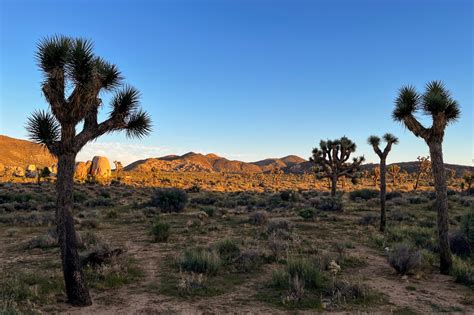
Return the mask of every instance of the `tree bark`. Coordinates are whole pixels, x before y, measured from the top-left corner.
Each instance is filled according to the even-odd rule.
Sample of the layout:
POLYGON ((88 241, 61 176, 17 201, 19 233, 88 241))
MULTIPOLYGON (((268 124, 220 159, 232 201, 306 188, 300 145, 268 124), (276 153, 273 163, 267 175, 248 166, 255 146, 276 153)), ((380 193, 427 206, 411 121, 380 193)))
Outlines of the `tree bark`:
POLYGON ((337 185, 337 175, 332 175, 331 182, 331 196, 334 197, 335 197, 336 193, 337 185))
POLYGON ((386 223, 386 162, 385 158, 381 158, 380 163, 380 200, 381 204, 380 225, 380 231, 383 232, 385 231, 386 223))
POLYGON ((57 229, 62 262, 63 272, 65 281, 66 291, 69 303, 76 306, 86 306, 92 304, 77 250, 77 240, 72 211, 73 207, 73 179, 76 153, 64 152, 58 156, 57 193, 57 206, 56 213, 57 229))
POLYGON ((447 190, 442 148, 442 143, 434 141, 428 144, 430 150, 432 170, 436 193, 436 198, 437 218, 439 242, 440 264, 440 272, 443 274, 448 274, 452 266, 452 258, 450 250, 448 234, 449 227, 448 210, 447 190))

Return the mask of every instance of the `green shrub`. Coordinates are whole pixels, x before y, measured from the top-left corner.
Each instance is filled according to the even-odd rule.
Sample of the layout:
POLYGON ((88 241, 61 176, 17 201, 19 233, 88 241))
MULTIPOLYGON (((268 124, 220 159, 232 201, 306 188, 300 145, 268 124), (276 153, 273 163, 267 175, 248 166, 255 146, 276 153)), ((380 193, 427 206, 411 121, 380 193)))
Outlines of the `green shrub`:
POLYGON ((256 271, 260 267, 263 262, 263 258, 261 254, 256 250, 248 250, 241 252, 239 256, 235 259, 235 266, 238 271, 243 272, 251 272, 256 271))
POLYGON ((406 244, 398 244, 390 251, 388 259, 389 263, 399 274, 404 275, 407 273, 420 266, 421 262, 421 252, 410 246, 406 244))
POLYGON ((155 190, 154 194, 152 197, 150 204, 155 207, 157 207, 163 212, 181 212, 185 207, 187 205, 188 199, 186 192, 183 190, 175 188, 171 188, 167 189, 159 189, 155 190))
POLYGON ((360 189, 362 190, 357 190, 350 192, 349 196, 352 201, 353 199, 353 201, 359 198, 367 201, 367 200, 378 197, 380 194, 381 193, 377 190, 369 189, 360 189))
POLYGON ((113 206, 113 203, 111 199, 109 198, 105 198, 101 196, 87 201, 86 200, 85 205, 88 207, 99 207, 103 206, 104 207, 113 206))
POLYGON ((194 249, 190 250, 186 250, 178 259, 178 266, 182 269, 188 271, 210 275, 216 275, 221 266, 221 261, 218 254, 214 251, 203 250, 201 249, 194 249))
POLYGON ((420 204, 427 203, 429 200, 427 198, 423 197, 411 197, 408 199, 410 204, 420 204))
POLYGON ((386 200, 391 200, 395 198, 402 198, 402 194, 401 193, 397 191, 392 191, 394 192, 390 192, 386 194, 386 200))
POLYGON ((292 278, 296 276, 300 279, 304 281, 306 287, 315 289, 324 287, 325 282, 325 278, 323 272, 319 269, 318 265, 308 260, 301 258, 291 258, 287 260, 286 271, 292 278))
POLYGON ((221 259, 225 261, 226 262, 230 262, 232 261, 240 255, 240 249, 236 242, 233 240, 229 239, 225 239, 216 243, 216 249, 221 259))
POLYGON ((288 232, 289 232, 293 229, 293 225, 290 221, 283 219, 273 219, 269 221, 267 225, 267 233, 270 234, 277 231, 278 230, 282 230, 288 232))
POLYGON ((212 217, 214 216, 216 211, 215 212, 215 207, 211 206, 206 206, 201 208, 201 211, 205 212, 208 216, 208 217, 212 217))
POLYGON ((451 274, 455 277, 455 281, 469 286, 473 288, 474 290, 474 266, 468 262, 463 260, 457 256, 453 256, 453 263, 451 271, 451 274))
POLYGON ((372 213, 369 213, 360 218, 359 223, 360 224, 366 226, 371 225, 376 226, 378 222, 379 218, 378 216, 372 213))
POLYGON ((319 199, 315 199, 317 200, 313 203, 314 207, 320 210, 325 211, 343 211, 343 204, 341 198, 337 197, 322 197, 319 199))
POLYGON ((307 209, 302 209, 298 211, 298 215, 304 219, 307 220, 313 219, 316 213, 314 209, 310 208, 305 208, 307 209))
POLYGON ((170 225, 167 223, 158 220, 153 224, 151 232, 154 238, 155 243, 156 242, 165 242, 168 240, 170 233, 170 225))
POLYGON ((259 210, 254 212, 249 215, 249 222, 254 225, 262 225, 266 223, 267 223, 268 219, 269 216, 267 211, 263 210, 259 210))
POLYGON ((285 201, 286 202, 295 202, 299 200, 298 192, 294 191, 291 190, 281 191, 280 196, 281 200, 285 201))
POLYGON ((471 209, 470 211, 461 218, 461 229, 468 240, 471 244, 474 244, 474 210, 471 209))

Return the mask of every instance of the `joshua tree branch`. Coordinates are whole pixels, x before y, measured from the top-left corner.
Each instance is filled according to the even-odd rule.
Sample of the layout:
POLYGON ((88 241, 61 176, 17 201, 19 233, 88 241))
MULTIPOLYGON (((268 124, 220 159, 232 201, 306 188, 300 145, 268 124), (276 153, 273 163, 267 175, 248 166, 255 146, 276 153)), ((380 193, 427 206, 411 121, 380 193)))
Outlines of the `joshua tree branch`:
POLYGON ((415 134, 415 136, 420 137, 426 140, 430 137, 430 133, 429 129, 426 128, 411 114, 404 117, 404 122, 407 128, 415 134))

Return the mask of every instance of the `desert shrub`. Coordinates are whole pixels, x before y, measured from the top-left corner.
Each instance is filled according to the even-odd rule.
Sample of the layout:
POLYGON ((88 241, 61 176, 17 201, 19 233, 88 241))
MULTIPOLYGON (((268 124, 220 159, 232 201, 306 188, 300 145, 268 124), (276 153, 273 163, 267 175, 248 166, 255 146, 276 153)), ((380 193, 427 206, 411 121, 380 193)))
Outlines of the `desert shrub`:
POLYGON ((362 281, 352 281, 348 279, 340 279, 336 280, 328 293, 339 303, 352 302, 364 302, 371 298, 373 295, 368 287, 364 285, 362 281))
POLYGON ((201 208, 201 211, 205 212, 208 216, 209 217, 213 217, 215 215, 216 209, 215 207, 211 206, 205 206, 201 208))
POLYGON ((450 235, 449 241, 451 252, 461 257, 465 257, 470 255, 472 250, 469 242, 467 238, 461 231, 458 231, 450 235))
POLYGON ((474 289, 474 266, 468 262, 463 260, 457 256, 453 256, 453 263, 451 271, 451 273, 454 277, 456 282, 464 284, 474 289))
POLYGON ((403 198, 402 193, 401 193, 397 191, 392 191, 394 192, 390 192, 386 194, 386 200, 391 200, 395 198, 403 198))
POLYGON ((210 275, 216 275, 221 266, 221 261, 218 254, 214 251, 210 251, 201 249, 194 249, 190 250, 186 250, 178 259, 178 266, 182 269, 188 271, 210 275))
POLYGON ((372 213, 369 213, 360 218, 359 223, 361 225, 366 225, 364 226, 373 225, 373 226, 377 225, 379 219, 378 216, 372 213))
POLYGON ((47 212, 38 212, 37 211, 23 214, 17 213, 10 213, 7 215, 0 216, 0 223, 4 223, 6 224, 18 226, 38 226, 51 225, 55 223, 55 214, 47 212))
POLYGON ((79 224, 81 228, 86 229, 95 229, 99 227, 99 221, 93 218, 90 218, 86 219, 80 220, 79 224))
POLYGON ((360 189, 362 190, 357 190, 350 192, 349 196, 351 200, 362 199, 366 201, 370 199, 378 197, 380 193, 378 190, 368 189, 360 189))
POLYGON ((218 198, 214 196, 210 195, 207 195, 203 197, 196 197, 192 198, 191 203, 195 204, 206 205, 214 205, 218 202, 218 198))
POLYGON ((282 200, 286 202, 295 202, 299 200, 299 197, 298 192, 291 190, 281 191, 280 196, 281 200, 282 200))
POLYGON ((100 190, 99 195, 100 196, 104 198, 111 198, 111 196, 109 192, 107 190, 103 189, 104 190, 100 190))
POLYGON ((220 257, 223 261, 228 263, 231 262, 240 255, 240 249, 236 242, 233 240, 229 239, 225 239, 216 243, 215 247, 220 257))
POLYGON ((285 254, 286 254, 289 248, 289 244, 287 240, 286 239, 281 237, 281 233, 277 233, 273 232, 268 238, 268 246, 272 254, 272 257, 276 260, 277 260, 285 254))
POLYGON ((474 245, 474 210, 471 209, 470 211, 461 218, 461 229, 464 234, 467 238, 470 243, 474 245))
POLYGON ((249 215, 249 222, 254 225, 262 225, 266 223, 267 223, 269 215, 267 211, 263 210, 259 210, 254 212, 249 215))
POLYGON ((238 271, 243 272, 252 272, 258 270, 261 265, 263 262, 263 258, 259 251, 255 250, 256 249, 252 249, 250 250, 246 250, 241 252, 239 256, 235 259, 235 266, 238 271))
POLYGON ((153 225, 151 229, 151 233, 155 242, 165 242, 168 240, 170 233, 170 226, 169 224, 165 222, 161 222, 160 220, 156 220, 153 225))
POLYGON ((293 224, 289 221, 284 219, 273 219, 269 221, 267 225, 267 233, 270 234, 277 231, 278 230, 282 230, 286 232, 290 232, 293 228, 293 224))
POLYGON ((316 213, 314 209, 310 208, 305 208, 307 209, 302 209, 298 211, 298 215, 304 219, 307 220, 313 219, 316 213))
POLYGON ((294 276, 289 278, 289 284, 288 289, 285 295, 282 296, 282 303, 285 305, 294 305, 299 303, 303 298, 305 294, 305 282, 297 275, 294 276))
POLYGON ((182 293, 189 294, 196 290, 205 289, 206 285, 207 279, 204 274, 200 273, 199 274, 192 272, 183 272, 185 273, 180 273, 180 277, 177 285, 178 291, 182 293))
POLYGON ((38 248, 43 249, 57 247, 58 245, 57 232, 53 229, 49 229, 46 234, 37 236, 30 240, 26 243, 25 248, 30 249, 38 248))
POLYGON ((187 205, 188 199, 186 192, 184 190, 173 188, 167 189, 159 189, 155 190, 154 194, 152 197, 150 204, 155 207, 157 207, 163 212, 181 212, 185 207, 187 205))
POLYGON ((325 278, 323 272, 319 269, 317 264, 308 260, 301 258, 291 258, 287 260, 286 271, 291 278, 297 276, 304 281, 306 287, 315 289, 323 287, 325 283, 325 278))
POLYGON ((187 189, 186 188, 186 192, 191 193, 199 193, 201 191, 201 187, 199 185, 195 184, 193 185, 187 189))
POLYGON ((106 218, 110 219, 114 219, 118 217, 118 214, 116 210, 111 210, 106 213, 106 218))
POLYGON ((111 199, 109 198, 105 198, 101 196, 94 199, 89 200, 84 203, 86 207, 106 207, 113 206, 113 203, 111 199))
POLYGON ((464 198, 460 198, 459 201, 460 204, 465 207, 473 207, 474 203, 474 201, 473 201, 469 199, 464 198))
POLYGON ((343 204, 341 198, 337 197, 322 197, 320 198, 315 200, 313 204, 315 208, 316 208, 323 211, 343 211, 343 204))
POLYGON ((391 212, 389 216, 390 220, 395 221, 400 221, 398 222, 405 221, 412 221, 413 219, 413 217, 409 214, 405 212, 403 212, 399 210, 395 210, 391 212))
POLYGON ((418 196, 414 196, 416 197, 412 197, 408 198, 410 204, 419 204, 428 203, 428 199, 424 197, 418 196))
POLYGON ((396 205, 400 205, 400 206, 404 205, 402 206, 409 204, 408 200, 404 199, 406 198, 400 197, 395 197, 391 199, 390 202, 396 205))
POLYGON ((73 194, 73 199, 75 203, 84 203, 89 197, 88 195, 80 191, 74 191, 73 194))
POLYGON ((404 275, 409 272, 418 267, 421 263, 421 253, 417 250, 410 246, 406 244, 396 244, 394 248, 389 253, 388 259, 390 266, 394 268, 398 273, 404 275))
POLYGON ((399 243, 408 242, 416 246, 416 247, 428 249, 437 252, 438 250, 438 244, 437 235, 433 229, 418 226, 400 225, 396 225, 388 228, 386 232, 386 237, 389 242, 399 243))

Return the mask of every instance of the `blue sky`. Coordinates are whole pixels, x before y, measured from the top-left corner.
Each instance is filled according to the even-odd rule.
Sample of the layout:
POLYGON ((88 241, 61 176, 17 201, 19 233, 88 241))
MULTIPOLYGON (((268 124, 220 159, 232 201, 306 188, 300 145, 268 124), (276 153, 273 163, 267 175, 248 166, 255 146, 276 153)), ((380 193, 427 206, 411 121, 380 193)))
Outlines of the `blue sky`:
POLYGON ((143 140, 128 140, 122 135, 105 136, 84 149, 79 158, 88 158, 95 154, 101 154, 128 162, 140 158, 192 151, 207 153, 214 152, 232 159, 251 161, 294 154, 307 158, 321 139, 335 138, 347 135, 358 144, 358 154, 365 156, 369 162, 378 160, 366 142, 368 135, 392 132, 401 139, 389 157, 389 162, 413 160, 419 155, 428 155, 428 147, 390 117, 398 88, 405 84, 413 84, 421 90, 429 80, 439 79, 444 81, 462 107, 462 118, 447 129, 444 148, 446 162, 473 165, 473 5, 471 1, 270 1, 170 1, 44 1, 0 0, 0 87, 0 133, 26 139, 24 125, 27 115, 37 108, 48 108, 40 90, 41 76, 34 59, 35 45, 43 37, 55 34, 85 37, 94 40, 96 53, 119 66, 127 82, 140 89, 144 108, 153 116, 154 134, 143 140))

